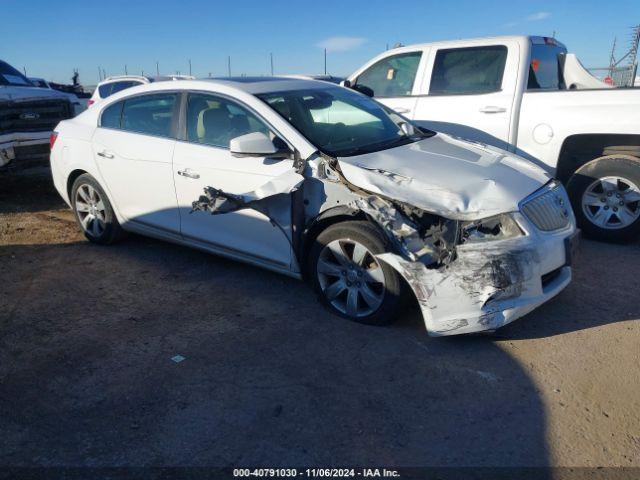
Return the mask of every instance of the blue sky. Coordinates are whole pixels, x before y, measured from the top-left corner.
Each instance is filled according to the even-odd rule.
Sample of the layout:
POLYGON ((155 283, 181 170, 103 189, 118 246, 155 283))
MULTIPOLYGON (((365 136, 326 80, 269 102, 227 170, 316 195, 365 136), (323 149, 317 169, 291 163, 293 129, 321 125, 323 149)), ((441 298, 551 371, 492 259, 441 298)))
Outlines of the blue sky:
POLYGON ((640 23, 640 0, 526 2, 508 1, 384 1, 372 0, 314 1, 242 0, 238 1, 168 0, 142 1, 0 0, 3 26, 0 30, 0 58, 31 75, 58 81, 68 81, 74 68, 79 68, 82 83, 96 84, 100 65, 109 75, 122 74, 126 63, 129 73, 154 73, 159 60, 161 73, 188 73, 190 59, 196 76, 226 76, 228 54, 232 59, 232 74, 269 74, 269 53, 274 55, 275 73, 323 73, 323 46, 328 48, 328 72, 338 75, 347 75, 374 55, 397 42, 407 44, 477 36, 515 34, 555 35, 589 67, 606 65, 614 36, 626 42, 631 25, 640 23))

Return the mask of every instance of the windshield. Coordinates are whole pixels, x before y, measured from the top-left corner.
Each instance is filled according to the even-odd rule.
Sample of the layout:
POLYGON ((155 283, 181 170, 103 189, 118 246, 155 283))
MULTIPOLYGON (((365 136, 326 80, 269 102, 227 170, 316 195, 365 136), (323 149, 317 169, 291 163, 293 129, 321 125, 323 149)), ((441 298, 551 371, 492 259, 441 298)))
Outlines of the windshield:
POLYGON ((408 135, 400 128, 400 124, 407 121, 388 111, 375 101, 368 97, 341 87, 331 87, 324 89, 313 89, 268 93, 257 95, 288 121, 322 152, 332 156, 352 156, 387 149, 416 141, 423 137, 421 132, 408 135))
POLYGON ((33 86, 26 77, 17 70, 10 65, 5 62, 0 61, 0 85, 27 86, 33 86))

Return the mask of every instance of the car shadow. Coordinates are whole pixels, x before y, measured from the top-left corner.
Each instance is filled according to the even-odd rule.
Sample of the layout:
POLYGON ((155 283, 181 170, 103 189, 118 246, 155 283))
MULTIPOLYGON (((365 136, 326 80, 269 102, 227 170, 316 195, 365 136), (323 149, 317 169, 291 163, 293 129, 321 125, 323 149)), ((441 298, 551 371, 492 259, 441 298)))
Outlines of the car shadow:
MULTIPOLYGON (((253 465, 290 466, 365 465, 485 467, 549 466, 545 408, 536 386, 522 366, 486 336, 444 340, 430 339, 410 311, 392 327, 369 327, 327 314, 306 284, 270 272, 175 245, 135 236, 116 245, 104 247, 76 241, 63 244, 0 246, 0 280, 5 287, 0 307, 0 376, 3 386, 0 411, 12 413, 0 416, 0 464, 100 466, 196 465, 205 466, 253 465)), ((537 478, 548 478, 546 469, 537 478)))

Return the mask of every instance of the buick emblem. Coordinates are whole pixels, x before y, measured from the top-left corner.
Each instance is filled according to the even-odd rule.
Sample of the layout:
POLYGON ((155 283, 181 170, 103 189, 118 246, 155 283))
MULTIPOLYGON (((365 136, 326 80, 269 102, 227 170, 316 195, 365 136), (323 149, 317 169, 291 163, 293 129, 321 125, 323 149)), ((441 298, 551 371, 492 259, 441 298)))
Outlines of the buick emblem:
POLYGON ((38 113, 32 112, 26 112, 21 114, 20 114, 19 118, 22 120, 36 120, 40 118, 40 116, 38 113))

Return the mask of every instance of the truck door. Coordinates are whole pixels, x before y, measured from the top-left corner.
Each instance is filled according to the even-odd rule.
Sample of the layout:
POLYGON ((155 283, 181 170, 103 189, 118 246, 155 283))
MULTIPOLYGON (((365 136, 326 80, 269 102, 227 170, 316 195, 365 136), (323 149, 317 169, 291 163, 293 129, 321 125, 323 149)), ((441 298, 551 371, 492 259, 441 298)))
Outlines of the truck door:
POLYGON ((413 118, 414 110, 417 100, 416 94, 420 87, 419 80, 423 78, 423 72, 426 65, 426 52, 422 49, 411 50, 403 49, 399 52, 389 54, 381 59, 376 59, 368 65, 350 81, 356 89, 360 86, 369 88, 373 93, 374 98, 378 101, 410 119, 413 118))
POLYGON ((482 45, 474 45, 459 47, 440 46, 432 49, 426 69, 426 77, 416 104, 413 119, 419 124, 434 130, 508 149, 510 141, 512 115, 514 106, 519 58, 519 48, 517 43, 505 41, 482 45))

